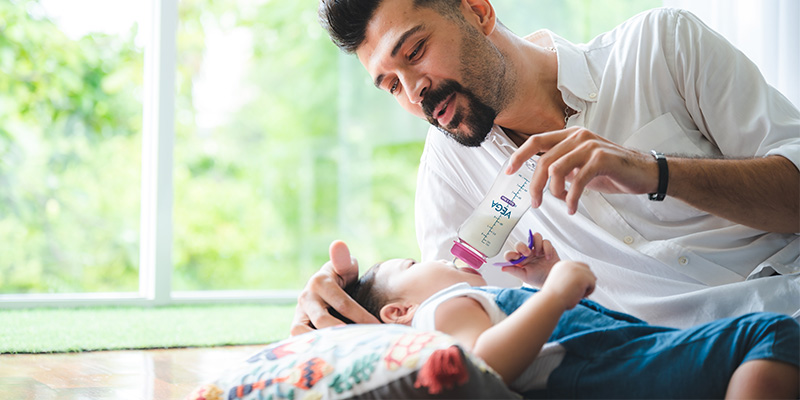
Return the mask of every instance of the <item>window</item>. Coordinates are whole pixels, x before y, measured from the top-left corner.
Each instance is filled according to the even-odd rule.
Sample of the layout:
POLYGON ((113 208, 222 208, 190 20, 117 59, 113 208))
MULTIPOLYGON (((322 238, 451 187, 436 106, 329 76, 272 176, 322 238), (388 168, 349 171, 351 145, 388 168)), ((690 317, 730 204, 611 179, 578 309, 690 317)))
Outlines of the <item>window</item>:
POLYGON ((4 1, 0 5, 0 153, 0 291, 4 294, 31 293, 134 292, 138 287, 139 224, 143 70, 143 48, 138 27, 143 11, 137 1, 121 2, 113 7, 94 1, 95 11, 104 15, 102 19, 73 11, 89 5, 87 1, 4 1))
MULTIPOLYGON (((346 239, 364 267, 380 259, 418 254, 413 225, 413 197, 417 165, 427 128, 425 122, 405 114, 389 95, 376 90, 355 57, 339 53, 317 22, 316 1, 241 0, 222 2, 199 0, 137 2, 15 0, 0 4, 0 237, 0 301, 10 306, 80 304, 101 302, 142 304, 233 299, 292 300, 310 275, 326 261, 328 244, 335 239, 346 239), (88 25, 88 21, 103 20, 106 25, 88 25)), ((661 5, 655 0, 535 1, 497 0, 493 3, 502 22, 520 36, 545 27, 575 42, 585 41, 640 11, 661 5)))

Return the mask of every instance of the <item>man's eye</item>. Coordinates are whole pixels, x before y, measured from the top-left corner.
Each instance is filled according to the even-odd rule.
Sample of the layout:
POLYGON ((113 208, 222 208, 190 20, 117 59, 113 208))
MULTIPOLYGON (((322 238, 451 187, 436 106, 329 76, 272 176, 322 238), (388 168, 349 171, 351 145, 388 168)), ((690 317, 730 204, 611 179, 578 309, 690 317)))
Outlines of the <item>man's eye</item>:
POLYGON ((413 61, 416 59, 420 52, 424 43, 424 39, 423 41, 420 41, 414 49, 409 55, 409 60, 413 61))
POLYGON ((398 80, 394 80, 390 88, 389 89, 389 93, 394 94, 397 89, 399 82, 398 80))

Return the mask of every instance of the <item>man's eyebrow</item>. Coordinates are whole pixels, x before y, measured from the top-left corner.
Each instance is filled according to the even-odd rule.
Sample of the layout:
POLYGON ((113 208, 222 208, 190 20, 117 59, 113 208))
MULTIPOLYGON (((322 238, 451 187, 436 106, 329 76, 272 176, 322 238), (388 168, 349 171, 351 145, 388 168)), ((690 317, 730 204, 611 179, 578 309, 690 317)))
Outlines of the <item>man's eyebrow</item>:
MULTIPOLYGON (((408 30, 404 33, 400 37, 391 52, 391 57, 394 58, 397 54, 402 46, 409 37, 419 31, 423 29, 423 25, 420 24, 408 30)), ((380 74, 374 81, 374 85, 379 88, 385 76, 384 74, 380 74)))
POLYGON ((398 40, 391 53, 391 57, 395 57, 406 40, 412 35, 419 31, 424 27, 420 24, 410 29, 403 34, 398 40))

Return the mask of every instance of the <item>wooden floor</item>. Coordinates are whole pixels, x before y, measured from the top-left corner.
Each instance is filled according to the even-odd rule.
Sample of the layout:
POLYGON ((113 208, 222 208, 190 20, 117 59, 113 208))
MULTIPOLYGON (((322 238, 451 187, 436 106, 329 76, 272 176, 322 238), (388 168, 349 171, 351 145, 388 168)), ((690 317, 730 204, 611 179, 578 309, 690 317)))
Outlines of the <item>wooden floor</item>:
POLYGON ((216 378, 226 369, 244 360, 267 345, 157 350, 111 351, 57 354, 34 354, 0 355, 0 398, 17 400, 32 399, 40 400, 57 399, 103 399, 126 400, 181 399, 199 384, 216 378))

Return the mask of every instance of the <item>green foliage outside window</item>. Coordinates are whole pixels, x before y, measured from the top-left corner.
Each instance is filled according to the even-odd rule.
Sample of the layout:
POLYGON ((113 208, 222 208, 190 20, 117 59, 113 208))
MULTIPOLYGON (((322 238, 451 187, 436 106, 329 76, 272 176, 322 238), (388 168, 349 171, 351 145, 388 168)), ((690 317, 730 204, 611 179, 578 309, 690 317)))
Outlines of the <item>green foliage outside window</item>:
POLYGON ((34 1, 0 1, 0 293, 136 290, 138 282, 138 229, 141 111, 142 53, 133 43, 134 30, 123 36, 92 35, 72 41, 47 19, 34 17, 28 11, 37 9, 34 1))

